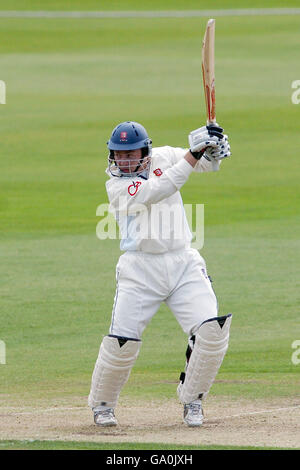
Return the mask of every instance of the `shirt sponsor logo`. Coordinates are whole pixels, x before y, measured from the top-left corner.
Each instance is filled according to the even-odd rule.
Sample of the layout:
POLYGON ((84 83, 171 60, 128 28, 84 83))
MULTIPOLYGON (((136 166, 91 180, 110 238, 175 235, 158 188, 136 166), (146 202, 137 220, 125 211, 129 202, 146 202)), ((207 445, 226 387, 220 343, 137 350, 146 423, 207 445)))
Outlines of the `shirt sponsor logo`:
POLYGON ((129 195, 133 196, 137 193, 139 186, 143 183, 139 181, 135 182, 133 182, 133 184, 128 187, 128 191, 129 195))
POLYGON ((159 177, 160 176, 163 174, 162 170, 159 168, 156 169, 152 172, 157 176, 159 177))

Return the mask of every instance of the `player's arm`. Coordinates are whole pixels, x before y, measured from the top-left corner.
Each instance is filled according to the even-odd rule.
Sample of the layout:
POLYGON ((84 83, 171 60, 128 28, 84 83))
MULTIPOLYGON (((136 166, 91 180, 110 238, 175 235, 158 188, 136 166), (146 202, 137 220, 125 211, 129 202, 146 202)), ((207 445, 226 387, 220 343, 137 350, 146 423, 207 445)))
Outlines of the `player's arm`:
MULTIPOLYGON (((193 167, 190 162, 185 158, 180 158, 182 159, 171 167, 165 170, 159 178, 150 178, 147 180, 140 178, 134 178, 132 181, 130 178, 122 179, 113 178, 107 181, 106 187, 110 203, 110 208, 114 211, 121 213, 133 214, 139 211, 146 210, 149 205, 157 203, 169 197, 181 188, 193 171, 193 167)), ((189 151, 187 153, 193 158, 189 151)), ((198 161, 194 159, 196 164, 198 161)))
POLYGON ((215 155, 218 155, 218 145, 222 140, 222 135, 218 127, 212 131, 205 126, 193 132, 193 140, 189 137, 192 144, 191 148, 185 152, 182 158, 170 167, 158 178, 150 178, 146 180, 139 178, 129 179, 118 179, 112 178, 107 182, 106 187, 110 203, 111 210, 121 213, 134 214, 139 211, 146 210, 149 205, 157 203, 169 197, 181 188, 188 179, 191 173, 196 167, 208 147, 214 148, 215 155))
POLYGON ((132 180, 128 178, 119 179, 115 178, 110 179, 106 184, 107 191, 110 202, 110 208, 113 212, 124 213, 128 215, 136 213, 147 209, 149 205, 158 203, 171 196, 182 187, 187 180, 199 161, 198 155, 188 150, 181 159, 172 166, 165 170, 163 174, 158 178, 150 178, 146 180, 137 177, 132 180))

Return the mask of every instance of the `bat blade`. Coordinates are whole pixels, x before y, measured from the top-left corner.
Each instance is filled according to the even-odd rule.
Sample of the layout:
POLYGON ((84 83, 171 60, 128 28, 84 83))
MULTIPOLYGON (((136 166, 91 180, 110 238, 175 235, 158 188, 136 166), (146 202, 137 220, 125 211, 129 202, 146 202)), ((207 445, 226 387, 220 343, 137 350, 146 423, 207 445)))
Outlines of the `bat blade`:
POLYGON ((206 104, 207 124, 211 124, 216 122, 216 115, 215 92, 215 59, 214 55, 215 43, 215 19, 210 19, 207 24, 202 47, 202 66, 203 80, 205 100, 206 104))
MULTIPOLYGON (((210 19, 207 24, 202 46, 202 68, 204 91, 206 105, 207 125, 214 124, 216 123, 216 113, 215 90, 215 52, 214 54, 215 46, 215 19, 210 19)), ((212 171, 218 171, 219 166, 213 157, 212 162, 212 171)))

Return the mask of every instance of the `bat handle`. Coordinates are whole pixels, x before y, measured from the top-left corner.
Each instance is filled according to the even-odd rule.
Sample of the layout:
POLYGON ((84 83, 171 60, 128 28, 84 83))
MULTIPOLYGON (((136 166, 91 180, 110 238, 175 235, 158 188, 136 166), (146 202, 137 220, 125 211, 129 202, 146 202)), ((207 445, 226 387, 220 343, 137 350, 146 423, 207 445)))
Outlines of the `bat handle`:
MULTIPOLYGON (((212 169, 214 172, 219 170, 219 165, 218 161, 216 161, 213 157, 211 161, 212 167, 212 169)), ((208 126, 211 125, 216 125, 216 119, 211 119, 213 120, 207 120, 207 124, 208 126)))

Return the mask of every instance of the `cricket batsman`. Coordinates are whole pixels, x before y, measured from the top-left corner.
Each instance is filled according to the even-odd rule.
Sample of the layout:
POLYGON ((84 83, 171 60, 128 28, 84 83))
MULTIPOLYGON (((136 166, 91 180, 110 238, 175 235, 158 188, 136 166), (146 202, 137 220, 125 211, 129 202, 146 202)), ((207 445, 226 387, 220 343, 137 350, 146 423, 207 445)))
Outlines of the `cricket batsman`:
POLYGON ((103 338, 93 372, 88 403, 93 412, 95 424, 99 426, 116 426, 115 409, 121 389, 127 381, 140 351, 143 331, 163 301, 170 309, 188 338, 185 371, 181 373, 177 390, 178 397, 183 406, 183 419, 186 425, 193 427, 203 425, 202 403, 212 386, 228 347, 231 315, 219 316, 217 300, 207 273, 205 261, 196 249, 191 248, 192 235, 186 217, 180 191, 192 172, 204 173, 212 170, 212 162, 219 167, 221 160, 231 154, 228 138, 217 124, 202 127, 189 133, 189 148, 184 149, 167 146, 152 148, 152 142, 143 126, 135 121, 122 122, 115 127, 107 144, 109 150, 106 187, 111 209, 118 223, 121 235, 120 249, 124 252, 120 257, 116 267, 116 291, 113 306, 109 334, 103 338), (173 217, 165 217, 166 209, 172 209, 173 217))

